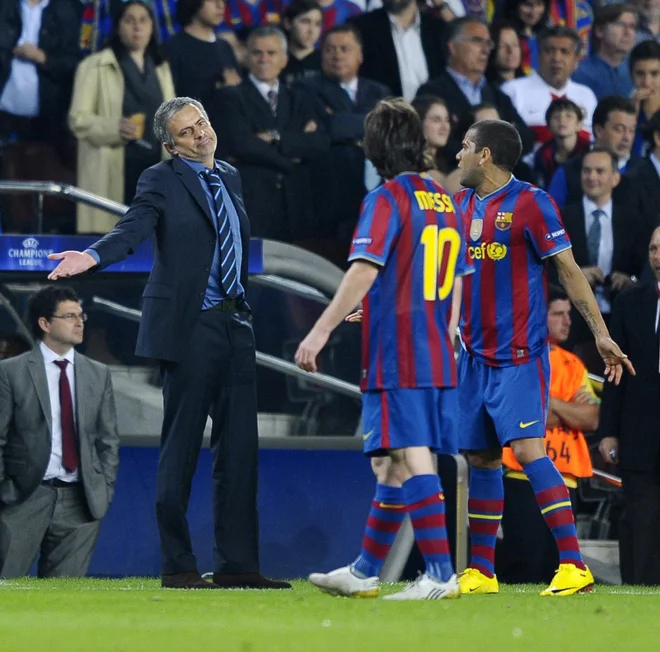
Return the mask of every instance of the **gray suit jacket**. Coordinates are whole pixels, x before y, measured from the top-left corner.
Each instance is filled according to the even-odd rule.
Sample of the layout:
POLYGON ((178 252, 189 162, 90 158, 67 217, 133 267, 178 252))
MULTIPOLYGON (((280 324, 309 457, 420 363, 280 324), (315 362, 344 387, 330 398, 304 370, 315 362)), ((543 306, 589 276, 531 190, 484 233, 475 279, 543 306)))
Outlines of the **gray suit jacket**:
MULTIPOLYGON (((19 356, 0 362, 0 505, 16 505, 27 499, 42 482, 51 455, 51 406, 43 357, 38 347, 19 356)), ((90 513, 96 519, 102 518, 108 511, 113 495, 118 466, 119 439, 113 390, 109 368, 76 352, 74 364, 78 436, 80 452, 80 473, 90 513)))

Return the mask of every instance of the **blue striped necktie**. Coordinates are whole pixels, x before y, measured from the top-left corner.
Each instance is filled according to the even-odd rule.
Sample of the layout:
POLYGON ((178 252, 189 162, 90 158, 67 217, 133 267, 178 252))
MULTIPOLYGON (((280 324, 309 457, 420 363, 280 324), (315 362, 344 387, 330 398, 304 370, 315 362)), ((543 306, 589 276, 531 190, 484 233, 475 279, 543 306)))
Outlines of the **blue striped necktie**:
POLYGON ((238 294, 238 280, 235 251, 232 232, 228 214, 223 200, 222 185, 219 173, 215 169, 207 173, 207 178, 214 200, 216 212, 216 223, 220 245, 220 286, 229 298, 235 298, 238 294))

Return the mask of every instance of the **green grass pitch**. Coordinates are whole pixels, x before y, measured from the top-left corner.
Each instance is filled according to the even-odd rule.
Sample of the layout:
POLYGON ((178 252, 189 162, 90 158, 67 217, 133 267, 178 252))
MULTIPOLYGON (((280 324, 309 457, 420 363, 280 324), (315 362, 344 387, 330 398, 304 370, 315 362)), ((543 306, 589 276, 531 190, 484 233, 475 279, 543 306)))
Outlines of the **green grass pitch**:
MULTIPOLYGON (((133 578, 122 580, 45 580, 26 579, 0 581, 0 652, 30 651, 43 652, 201 651, 208 650, 249 652, 274 651, 384 652, 451 651, 515 652, 556 651, 576 652, 625 650, 630 652, 660 650, 660 589, 598 586, 593 593, 565 598, 540 598, 540 586, 502 587, 500 595, 463 597, 458 600, 394 603, 381 600, 334 598, 321 593, 303 581, 295 581, 294 591, 207 591, 189 592, 160 589, 157 580, 133 578)), ((385 593, 399 587, 386 586, 385 593)))

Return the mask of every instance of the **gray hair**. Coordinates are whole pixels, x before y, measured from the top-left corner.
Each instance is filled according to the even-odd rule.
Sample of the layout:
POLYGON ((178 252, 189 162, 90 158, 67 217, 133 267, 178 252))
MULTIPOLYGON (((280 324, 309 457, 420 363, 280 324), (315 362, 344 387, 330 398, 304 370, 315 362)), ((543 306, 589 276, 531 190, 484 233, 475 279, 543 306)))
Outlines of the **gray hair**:
POLYGON ((193 98, 185 97, 176 97, 166 101, 161 104, 154 115, 153 126, 154 135, 160 143, 175 146, 175 141, 173 136, 169 129, 169 121, 181 110, 187 106, 195 106, 208 121, 208 115, 202 104, 193 98))
POLYGON ((285 34, 279 27, 272 25, 263 25, 250 31, 247 41, 248 46, 255 40, 259 38, 277 37, 280 41, 281 47, 284 53, 288 52, 288 42, 285 34))

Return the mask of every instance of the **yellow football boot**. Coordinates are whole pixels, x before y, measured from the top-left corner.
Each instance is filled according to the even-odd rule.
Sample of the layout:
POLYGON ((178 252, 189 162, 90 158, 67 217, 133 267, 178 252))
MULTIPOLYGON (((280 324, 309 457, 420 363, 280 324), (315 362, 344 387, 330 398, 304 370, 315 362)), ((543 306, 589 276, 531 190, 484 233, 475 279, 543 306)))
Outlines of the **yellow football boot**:
POLYGON ((486 576, 478 570, 474 568, 467 568, 459 577, 460 594, 495 594, 499 592, 499 586, 496 575, 491 578, 486 576))
POLYGON ((550 585, 539 594, 542 596, 569 596, 578 593, 589 592, 593 590, 594 578, 591 572, 588 568, 584 570, 578 568, 573 564, 568 563, 560 565, 550 585))

